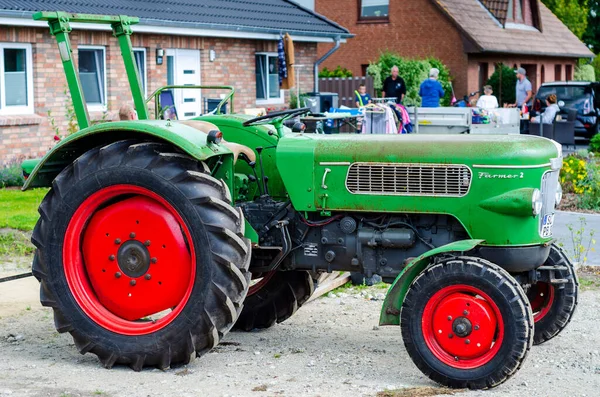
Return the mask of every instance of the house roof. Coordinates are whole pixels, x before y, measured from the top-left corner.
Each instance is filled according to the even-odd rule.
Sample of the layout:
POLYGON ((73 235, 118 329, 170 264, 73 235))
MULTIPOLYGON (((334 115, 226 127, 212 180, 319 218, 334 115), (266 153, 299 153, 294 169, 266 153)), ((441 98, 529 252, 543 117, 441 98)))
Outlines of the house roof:
POLYGON ((35 11, 60 11, 80 13, 135 16, 140 18, 140 22, 146 25, 169 26, 184 28, 227 30, 239 32, 276 33, 287 32, 294 35, 347 38, 352 36, 348 30, 328 19, 289 0, 85 0, 18 0, 0 0, 0 16, 30 18, 35 11))
POLYGON ((506 18, 506 12, 504 7, 508 7, 508 0, 433 0, 440 8, 473 43, 477 48, 477 52, 483 52, 551 56, 579 58, 589 58, 594 56, 587 46, 580 41, 543 3, 539 2, 541 31, 533 29, 522 29, 504 26, 506 18), (504 14, 504 21, 500 20, 504 14))

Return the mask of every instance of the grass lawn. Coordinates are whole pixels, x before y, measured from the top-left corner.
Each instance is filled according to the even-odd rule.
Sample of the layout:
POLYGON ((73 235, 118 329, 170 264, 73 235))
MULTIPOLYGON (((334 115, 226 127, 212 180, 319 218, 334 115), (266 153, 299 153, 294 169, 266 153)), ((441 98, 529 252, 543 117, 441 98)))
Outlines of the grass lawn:
POLYGON ((49 189, 40 189, 34 189, 23 192, 19 189, 0 189, 0 228, 6 228, 15 229, 23 231, 32 231, 39 217, 37 209, 43 198, 49 189))

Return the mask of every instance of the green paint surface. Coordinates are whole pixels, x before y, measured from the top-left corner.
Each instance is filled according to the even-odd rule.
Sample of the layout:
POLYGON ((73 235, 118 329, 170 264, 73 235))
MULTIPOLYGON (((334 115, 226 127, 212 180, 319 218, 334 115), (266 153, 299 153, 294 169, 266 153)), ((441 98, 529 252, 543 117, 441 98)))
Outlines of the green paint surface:
POLYGON ((429 264, 431 258, 442 253, 457 253, 469 251, 484 241, 482 240, 461 240, 431 250, 423 254, 409 263, 398 276, 388 291, 382 307, 380 318, 380 325, 400 325, 400 311, 405 297, 411 284, 414 280, 429 264))

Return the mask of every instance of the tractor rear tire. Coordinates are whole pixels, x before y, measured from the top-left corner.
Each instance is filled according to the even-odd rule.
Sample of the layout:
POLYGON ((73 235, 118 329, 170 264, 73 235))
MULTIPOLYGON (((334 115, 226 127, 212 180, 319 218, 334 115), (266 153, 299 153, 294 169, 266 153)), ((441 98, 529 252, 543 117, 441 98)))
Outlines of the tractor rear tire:
POLYGON ((286 320, 290 317, 307 301, 314 291, 314 281, 309 272, 305 271, 276 271, 264 274, 261 280, 250 288, 244 303, 244 307, 234 328, 245 331, 250 331, 254 329, 264 329, 286 320))
POLYGON ((41 304, 53 308, 57 332, 70 332, 80 353, 95 353, 106 368, 119 364, 128 365, 136 371, 148 366, 164 369, 176 364, 185 364, 213 348, 236 321, 247 293, 249 278, 250 243, 244 236, 244 215, 232 206, 229 190, 225 184, 210 176, 205 165, 165 144, 127 140, 117 142, 85 152, 56 177, 39 210, 41 216, 33 232, 32 241, 37 248, 33 264, 33 273, 40 282, 41 304))
POLYGON ((524 291, 514 278, 498 266, 480 258, 454 257, 441 261, 425 270, 413 281, 405 298, 401 311, 401 328, 405 346, 411 358, 423 373, 435 381, 447 387, 478 389, 491 388, 504 382, 517 371, 524 361, 533 341, 533 316, 524 291))
POLYGON ((567 283, 560 285, 554 285, 543 282, 539 282, 528 289, 527 293, 534 315, 535 328, 534 337, 534 345, 542 344, 556 336, 566 327, 571 320, 578 304, 578 296, 579 282, 573 265, 562 249, 555 245, 552 245, 550 254, 543 266, 557 266, 566 267, 566 270, 555 270, 555 278, 560 279, 566 279, 567 283))

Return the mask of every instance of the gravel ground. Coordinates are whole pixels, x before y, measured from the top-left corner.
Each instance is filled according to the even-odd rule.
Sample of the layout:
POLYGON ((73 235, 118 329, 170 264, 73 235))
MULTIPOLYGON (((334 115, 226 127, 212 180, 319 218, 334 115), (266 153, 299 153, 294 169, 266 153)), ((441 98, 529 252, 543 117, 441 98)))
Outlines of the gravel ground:
MULTIPOLYGON (((148 369, 138 373, 124 367, 105 370, 93 355, 80 356, 68 334, 58 334, 54 329, 51 310, 41 307, 38 302, 38 282, 30 278, 0 285, 0 340, 0 396, 258 396, 373 396, 385 389, 418 388, 397 396, 429 395, 429 388, 438 386, 427 378, 413 365, 404 348, 398 327, 377 327, 378 316, 385 290, 378 288, 363 290, 345 290, 307 304, 289 320, 268 330, 248 333, 231 332, 217 348, 189 365, 168 370, 148 369)), ((597 396, 600 387, 600 290, 588 290, 581 293, 579 309, 567 330, 546 344, 533 348, 521 370, 506 383, 490 391, 455 391, 456 396, 597 396)))

